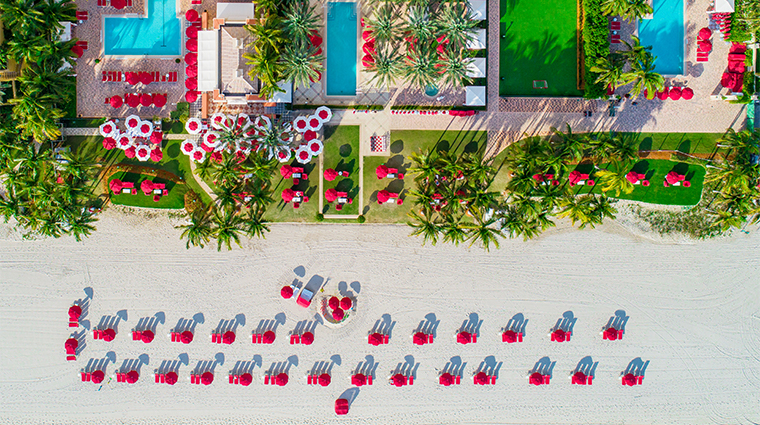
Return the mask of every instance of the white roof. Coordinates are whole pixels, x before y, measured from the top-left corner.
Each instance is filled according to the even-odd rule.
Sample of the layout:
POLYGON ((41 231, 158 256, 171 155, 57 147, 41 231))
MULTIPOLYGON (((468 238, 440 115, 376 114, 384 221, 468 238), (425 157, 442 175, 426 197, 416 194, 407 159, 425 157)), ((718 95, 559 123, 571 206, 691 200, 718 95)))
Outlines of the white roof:
POLYGON ((476 32, 476 37, 469 41, 468 42, 467 48, 471 50, 481 50, 486 48, 486 29, 478 29, 476 32))
POLYGON ((486 58, 477 57, 471 59, 467 66, 467 76, 471 78, 486 78, 486 58))
POLYGON ((471 11, 471 19, 478 21, 485 20, 487 11, 487 4, 486 0, 469 0, 471 11))
POLYGON ((466 97, 465 106, 486 106, 486 86, 466 86, 466 97))
POLYGON ((251 2, 247 3, 217 3, 217 7, 216 18, 222 18, 229 22, 244 22, 248 19, 254 19, 254 3, 251 2))
POLYGON ((729 13, 735 11, 735 0, 715 0, 714 3, 715 4, 714 8, 714 12, 723 13, 729 13))
POLYGON ((284 81, 280 81, 277 85, 286 92, 278 92, 273 95, 272 98, 268 99, 270 102, 287 103, 292 103, 292 83, 284 81))
POLYGON ((213 30, 198 31, 198 76, 198 91, 212 91, 219 88, 219 48, 218 44, 219 36, 218 31, 213 30))

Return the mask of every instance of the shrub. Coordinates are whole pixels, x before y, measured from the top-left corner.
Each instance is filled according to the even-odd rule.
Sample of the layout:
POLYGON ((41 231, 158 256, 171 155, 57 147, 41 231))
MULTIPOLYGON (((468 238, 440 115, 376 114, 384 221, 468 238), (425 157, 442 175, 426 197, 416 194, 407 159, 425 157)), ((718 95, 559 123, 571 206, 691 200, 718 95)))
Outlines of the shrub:
POLYGON ((361 224, 366 222, 366 218, 362 215, 359 215, 357 218, 357 222, 361 224))
POLYGON ((324 220, 324 214, 322 213, 317 213, 316 216, 316 221, 319 222, 323 222, 324 220))
POLYGON ((185 102, 178 102, 177 105, 176 110, 171 112, 170 115, 171 119, 176 121, 180 121, 184 124, 187 120, 189 116, 189 103, 185 102))
POLYGON ((205 207, 202 200, 197 193, 190 189, 188 189, 184 196, 184 202, 185 210, 189 213, 187 214, 192 214, 196 210, 200 208, 204 208, 205 207))
POLYGON ((585 69, 584 74, 585 88, 584 93, 584 97, 591 99, 603 97, 606 93, 605 87, 601 84, 593 82, 597 79, 597 75, 589 70, 595 63, 598 58, 605 58, 609 56, 608 27, 608 21, 601 11, 602 0, 583 0, 584 25, 583 28, 583 49, 585 69))

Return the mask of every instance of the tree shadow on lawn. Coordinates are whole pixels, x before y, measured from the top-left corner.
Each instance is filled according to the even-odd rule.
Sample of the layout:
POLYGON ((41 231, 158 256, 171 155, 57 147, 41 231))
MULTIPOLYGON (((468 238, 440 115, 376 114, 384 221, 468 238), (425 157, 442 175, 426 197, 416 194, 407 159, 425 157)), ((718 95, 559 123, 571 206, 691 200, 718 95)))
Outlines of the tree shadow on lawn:
POLYGON ((355 170, 356 166, 356 159, 352 158, 349 162, 345 162, 345 160, 341 159, 339 163, 335 166, 335 170, 339 172, 343 171, 348 172, 352 174, 358 171, 355 170))

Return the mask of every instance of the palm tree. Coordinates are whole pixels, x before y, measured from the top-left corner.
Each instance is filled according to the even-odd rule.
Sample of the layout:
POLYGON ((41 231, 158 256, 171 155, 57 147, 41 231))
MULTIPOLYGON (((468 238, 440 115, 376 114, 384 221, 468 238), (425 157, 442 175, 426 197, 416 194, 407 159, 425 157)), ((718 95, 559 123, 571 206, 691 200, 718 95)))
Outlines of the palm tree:
POLYGON ((430 18, 430 14, 427 6, 413 5, 408 8, 407 22, 404 31, 408 35, 408 39, 412 40, 413 45, 421 45, 430 42, 433 38, 437 30, 435 23, 430 18))
POLYGON ((399 56, 391 49, 382 47, 377 50, 377 53, 374 58, 374 62, 370 66, 366 68, 366 72, 375 72, 368 82, 378 88, 383 88, 387 89, 391 86, 395 85, 396 80, 402 71, 400 56, 399 56))
POLYGON ((746 129, 739 132, 736 132, 733 128, 729 128, 726 134, 717 141, 717 147, 724 148, 735 151, 745 151, 751 154, 760 154, 760 145, 758 145, 760 138, 760 132, 756 129, 751 131, 746 129))
POLYGON ((630 44, 628 41, 622 40, 626 48, 619 53, 626 61, 630 62, 643 61, 647 56, 651 52, 652 46, 642 46, 638 37, 632 34, 630 44))
POLYGON ((490 246, 493 244, 498 250, 499 246, 499 237, 503 236, 500 230, 492 226, 497 222, 497 218, 493 217, 486 220, 480 212, 473 214, 475 218, 476 224, 470 232, 470 241, 471 239, 470 247, 476 242, 480 242, 483 247, 486 251, 490 251, 490 246))
POLYGON ((612 202, 609 197, 602 195, 594 198, 594 202, 592 203, 593 213, 596 217, 598 219, 598 223, 601 224, 604 218, 615 219, 615 214, 618 212, 617 209, 612 206, 612 202))
POLYGON ((74 182, 85 182, 91 178, 98 166, 96 164, 94 151, 87 151, 83 149, 78 149, 76 152, 68 151, 61 154, 63 161, 59 163, 59 166, 63 172, 71 176, 74 180, 74 182))
POLYGON ((77 242, 81 242, 84 237, 88 237, 92 232, 96 230, 96 227, 91 224, 97 221, 93 214, 86 212, 77 215, 74 219, 69 221, 68 233, 74 236, 74 237, 77 242))
POLYGON ((410 236, 423 236, 423 245, 429 241, 434 245, 437 243, 439 235, 440 227, 438 224, 434 223, 431 216, 432 212, 428 209, 425 209, 423 216, 413 210, 408 213, 408 216, 414 221, 406 223, 411 227, 415 229, 410 236))
POLYGON ((262 152, 262 153, 268 161, 274 159, 279 152, 290 149, 290 132, 285 130, 279 121, 274 121, 271 126, 260 130, 260 135, 256 136, 257 148, 257 152, 262 152))
POLYGON ((468 71, 468 64, 472 62, 472 59, 464 59, 459 55, 452 54, 448 52, 441 56, 440 63, 437 64, 439 69, 438 72, 443 83, 452 85, 453 87, 458 88, 463 87, 472 83, 472 79, 467 75, 468 71))
POLYGON ((296 87, 301 87, 308 88, 313 81, 317 81, 319 77, 318 71, 322 71, 322 55, 317 55, 315 50, 311 45, 301 44, 292 44, 287 46, 281 58, 282 64, 282 77, 287 80, 292 82, 296 87))
POLYGON ((434 149, 424 151, 420 149, 417 153, 412 153, 409 157, 416 165, 408 170, 408 174, 416 175, 415 179, 418 183, 428 180, 433 180, 438 173, 440 165, 440 157, 439 152, 434 149))
POLYGON ((457 246, 468 238, 468 230, 473 228, 472 224, 470 223, 463 222, 463 215, 452 215, 450 214, 445 216, 445 220, 440 229, 443 234, 443 238, 444 242, 450 242, 457 246))
POLYGON ((630 194, 634 189, 633 185, 626 177, 631 168, 630 162, 625 161, 619 162, 615 161, 610 163, 607 169, 601 169, 596 172, 596 174, 599 178, 602 191, 607 192, 613 190, 615 191, 615 196, 620 196, 620 193, 630 194))
POLYGON ((0 196, 0 213, 3 217, 6 224, 10 218, 17 216, 21 207, 21 202, 11 192, 5 193, 5 197, 0 196))
POLYGON ((8 29, 11 28, 22 38, 28 37, 32 34, 38 34, 43 26, 45 19, 43 12, 37 6, 37 0, 2 0, 0 3, 0 13, 8 29))
POLYGON ((635 98, 638 97, 641 92, 646 90, 648 99, 654 98, 656 92, 663 90, 664 86, 664 78, 659 74, 654 71, 655 67, 654 62, 657 59, 649 54, 643 60, 635 61, 631 63, 632 68, 630 72, 624 74, 624 79, 629 82, 633 82, 633 87, 630 94, 635 98))
POLYGON ((263 219, 263 212, 251 209, 248 213, 243 224, 244 231, 250 238, 257 237, 262 239, 265 237, 264 233, 270 231, 267 220, 263 219))
POLYGON ((26 38, 14 38, 7 41, 7 51, 10 56, 14 58, 20 63, 35 63, 38 56, 43 47, 47 42, 46 38, 42 35, 38 35, 38 36, 26 38))
POLYGON ((35 66, 31 66, 27 68, 18 79, 25 96, 36 96, 42 94, 48 94, 52 96, 53 102, 62 104, 71 101, 71 94, 75 92, 74 88, 76 83, 72 77, 72 69, 67 69, 58 71, 62 63, 58 63, 51 67, 46 68, 35 66))
POLYGON ((717 217, 713 223, 713 227, 718 228, 722 233, 732 228, 740 228, 746 221, 746 217, 742 215, 729 211, 718 210, 711 213, 717 217))
POLYGON ((226 246, 228 250, 231 250, 231 243, 234 242, 240 247, 240 235, 243 231, 242 228, 242 219, 236 214, 234 210, 225 208, 219 209, 218 208, 214 210, 212 222, 217 226, 213 228, 213 234, 217 241, 217 250, 221 251, 222 246, 226 246))
POLYGON ((572 196, 563 198, 560 202, 562 209, 557 215, 558 217, 563 218, 567 217, 571 219, 573 226, 577 221, 581 223, 579 228, 583 229, 588 223, 593 229, 595 216, 593 212, 593 207, 594 195, 584 195, 582 196, 572 196))
POLYGON ((434 86, 438 77, 437 70, 437 66, 439 62, 438 56, 435 50, 427 47, 420 46, 420 48, 416 49, 408 54, 405 62, 402 68, 405 77, 409 83, 422 89, 430 86, 434 86))
POLYGON ((204 206, 193 211, 190 217, 191 222, 187 225, 176 226, 176 228, 184 229, 180 237, 182 239, 187 239, 186 249, 189 249, 191 245, 194 246, 198 246, 202 248, 209 242, 210 238, 214 236, 214 232, 211 226, 211 222, 212 208, 204 206))
POLYGON ((257 78, 262 82, 262 86, 259 91, 260 97, 267 99, 278 91, 283 91, 277 86, 282 70, 282 64, 280 61, 280 54, 275 49, 267 48, 253 54, 247 53, 242 56, 249 61, 245 63, 250 66, 249 75, 253 78, 257 78))
POLYGON ((374 11, 371 18, 367 20, 365 25, 372 29, 372 34, 375 38, 378 47, 390 47, 395 44, 398 39, 398 25, 396 21, 399 17, 399 13, 394 4, 387 3, 380 7, 374 11))
POLYGON ((445 3, 440 6, 441 11, 439 15, 438 26, 439 32, 449 43, 448 49, 455 49, 453 50, 465 49, 470 41, 475 37, 477 22, 470 18, 471 13, 469 8, 465 2, 455 2, 453 3, 445 3))
POLYGON ((241 199, 238 196, 236 187, 230 184, 225 184, 219 186, 215 192, 216 197, 215 202, 219 209, 228 209, 232 210, 236 208, 237 201, 241 199))
POLYGON ((284 29, 284 34, 292 45, 299 45, 303 46, 311 44, 309 37, 312 31, 316 31, 319 26, 319 19, 315 12, 316 6, 310 7, 309 1, 293 1, 287 9, 284 15, 282 22, 284 29))
POLYGON ((261 215, 273 201, 270 188, 267 186, 258 185, 252 188, 248 192, 249 201, 246 203, 246 207, 250 208, 251 211, 261 215))
POLYGON ((559 157, 566 159, 564 160, 571 159, 575 161, 579 161, 584 157, 586 149, 588 148, 589 144, 587 137, 583 135, 577 135, 573 134, 570 125, 566 124, 567 131, 563 132, 555 128, 551 128, 554 135, 560 138, 559 151, 559 157))
POLYGON ((57 0, 42 0, 38 3, 39 8, 43 15, 46 28, 53 32, 63 28, 62 22, 68 21, 70 22, 75 20, 76 12, 77 8, 75 2, 65 0, 61 1, 57 0))
POLYGON ((640 19, 646 15, 653 12, 652 7, 644 0, 606 0, 602 3, 601 8, 602 12, 606 15, 618 15, 627 20, 632 21, 640 19))
POLYGON ((598 74, 595 83, 599 83, 613 90, 626 82, 623 76, 623 69, 625 62, 619 55, 611 54, 607 57, 603 57, 597 58, 594 65, 590 69, 591 72, 598 74))
POLYGON ((626 138, 618 136, 611 137, 608 136, 608 150, 610 157, 611 157, 617 160, 626 162, 638 159, 638 147, 635 141, 631 138, 626 138))
POLYGON ((280 49, 287 41, 283 33, 283 23, 281 19, 275 15, 268 15, 267 17, 261 18, 257 24, 244 26, 251 34, 254 38, 252 45, 257 53, 261 54, 261 52, 268 49, 278 54, 280 49))

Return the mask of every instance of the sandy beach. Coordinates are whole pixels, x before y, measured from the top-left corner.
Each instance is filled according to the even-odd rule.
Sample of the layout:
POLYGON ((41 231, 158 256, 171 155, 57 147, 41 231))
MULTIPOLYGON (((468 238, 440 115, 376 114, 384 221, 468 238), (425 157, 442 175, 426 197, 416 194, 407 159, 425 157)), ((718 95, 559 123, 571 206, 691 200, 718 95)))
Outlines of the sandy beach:
POLYGON ((405 226, 275 225, 265 241, 251 241, 229 253, 186 248, 167 217, 126 216, 107 210, 98 223, 98 231, 82 244, 71 239, 24 241, 7 225, 0 226, 0 340, 0 424, 235 424, 242 423, 312 424, 321 423, 391 424, 400 423, 609 424, 752 424, 760 421, 760 287, 757 280, 759 233, 684 245, 656 243, 627 234, 612 225, 591 231, 553 231, 534 241, 508 240, 493 252, 444 245, 422 247, 405 226), (308 311, 279 296, 279 288, 296 280, 305 283, 325 280, 323 296, 348 291, 357 298, 356 310, 340 328, 319 324, 314 303, 308 311), (66 311, 73 301, 85 298, 86 291, 93 293, 83 322, 93 327, 105 316, 122 316, 114 342, 95 341, 89 333, 77 362, 66 362, 63 346, 69 335, 66 311), (88 362, 115 357, 105 372, 109 375, 125 361, 143 359, 140 379, 134 386, 107 380, 101 385, 81 382, 79 372, 88 362), (170 342, 166 334, 181 318, 199 317, 195 339, 189 346, 170 342), (165 317, 151 345, 133 341, 129 332, 142 318, 165 317), (220 321, 238 318, 238 339, 233 345, 213 345, 208 336, 220 321), (154 384, 152 373, 164 361, 187 360, 180 367, 180 381, 174 386, 154 384), (519 312, 527 322, 523 343, 503 344, 498 332, 519 312), (317 322, 313 346, 291 346, 286 335, 301 321, 317 322), (263 372, 276 362, 290 362, 290 382, 284 387, 262 385, 263 372), (227 384, 227 374, 240 361, 254 361, 254 382, 248 387, 227 384), (622 341, 603 341, 599 331, 617 311, 628 317, 622 341), (571 342, 552 343, 546 334, 558 319, 571 315, 575 321, 571 342), (277 339, 273 345, 252 345, 249 334, 263 321, 277 321, 277 339), (304 377, 317 361, 331 364, 332 383, 328 387, 308 386, 304 377), (349 376, 360 362, 375 362, 376 380, 372 386, 352 387, 349 376), (437 322, 435 343, 423 346, 412 345, 410 334, 426 318, 437 322), (593 386, 571 385, 568 376, 584 358, 596 365, 593 386), (210 386, 189 384, 189 372, 201 361, 212 361, 216 377, 210 386), (526 373, 547 356, 552 374, 551 385, 529 386, 526 373), (415 385, 398 388, 388 385, 386 377, 401 363, 415 370, 415 385), (463 384, 444 388, 438 384, 438 373, 449 362, 463 366, 463 384), (645 363, 643 386, 621 386, 620 374, 632 361, 645 363), (477 322, 481 331, 477 344, 458 345, 453 333, 467 320, 477 322), (366 334, 379 320, 391 326, 390 345, 368 346, 366 334), (483 364, 497 370, 496 385, 473 386, 472 373, 483 364), (333 411, 334 400, 344 394, 352 399, 348 416, 337 417, 333 411))

